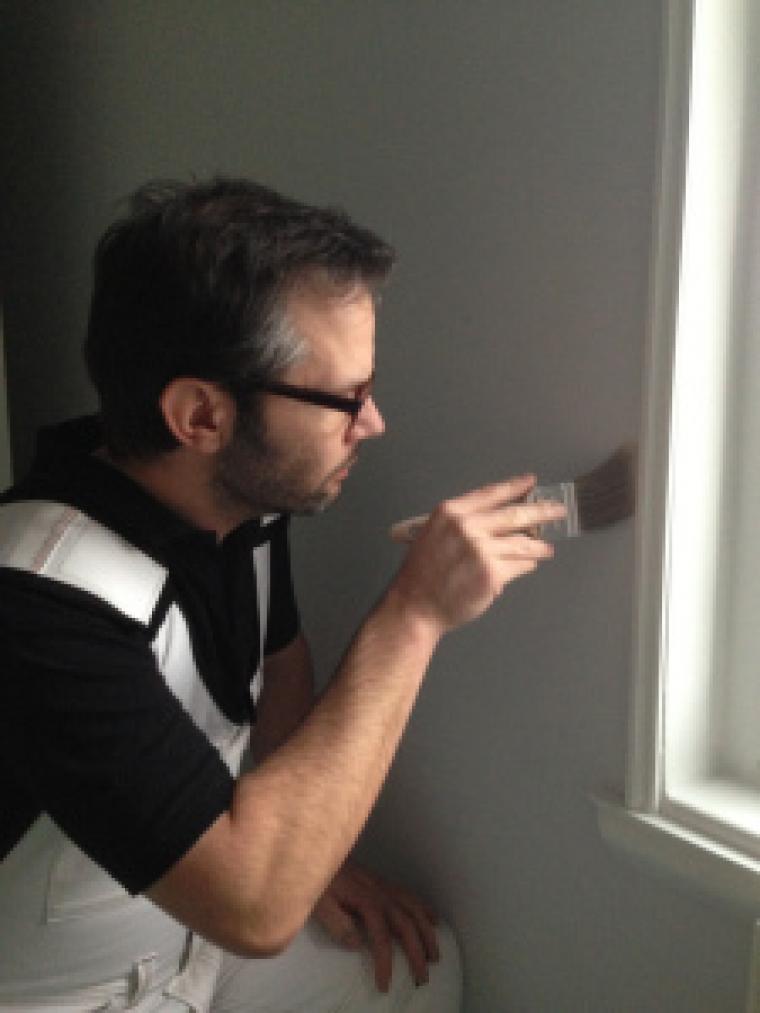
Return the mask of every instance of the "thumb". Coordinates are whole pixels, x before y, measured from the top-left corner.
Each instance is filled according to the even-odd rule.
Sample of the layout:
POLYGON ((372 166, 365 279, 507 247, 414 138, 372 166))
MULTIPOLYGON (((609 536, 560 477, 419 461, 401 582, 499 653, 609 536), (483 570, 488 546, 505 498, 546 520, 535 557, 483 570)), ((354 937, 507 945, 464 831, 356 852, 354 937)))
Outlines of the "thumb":
POLYGON ((314 909, 313 915, 333 940, 337 943, 349 949, 359 949, 363 943, 362 937, 352 916, 332 897, 325 895, 320 900, 314 909))

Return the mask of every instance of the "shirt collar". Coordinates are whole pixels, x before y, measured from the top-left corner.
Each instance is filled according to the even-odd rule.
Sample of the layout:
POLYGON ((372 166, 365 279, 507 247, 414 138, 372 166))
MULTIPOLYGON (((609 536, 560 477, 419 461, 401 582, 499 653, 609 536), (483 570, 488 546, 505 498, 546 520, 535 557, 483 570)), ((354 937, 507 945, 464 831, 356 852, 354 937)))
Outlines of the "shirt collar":
MULTIPOLYGON (((102 442, 102 428, 98 415, 89 415, 42 429, 38 435, 35 456, 30 475, 1 498, 6 499, 51 499, 72 506, 125 537, 128 541, 160 558, 180 543, 211 549, 218 545, 215 533, 197 528, 155 498, 132 479, 94 454, 102 442)), ((267 539, 266 524, 255 517, 236 528, 227 538, 254 546, 267 539)))

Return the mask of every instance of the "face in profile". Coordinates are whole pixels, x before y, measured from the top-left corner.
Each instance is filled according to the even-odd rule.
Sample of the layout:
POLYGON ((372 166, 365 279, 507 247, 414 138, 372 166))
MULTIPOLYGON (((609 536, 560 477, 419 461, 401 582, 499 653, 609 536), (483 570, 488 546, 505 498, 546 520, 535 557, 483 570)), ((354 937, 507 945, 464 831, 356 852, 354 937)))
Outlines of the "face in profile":
MULTIPOLYGON (((342 485, 357 459, 361 441, 383 434, 385 425, 370 395, 355 419, 341 410, 265 392, 254 416, 239 416, 232 441, 218 456, 214 482, 217 494, 253 515, 281 512, 308 514, 324 510, 340 493, 342 485)), ((374 301, 366 287, 357 285, 337 293, 321 284, 304 282, 290 291, 285 308, 291 325, 303 338, 308 351, 287 370, 282 380, 297 387, 352 398, 366 385, 374 370, 374 301)))

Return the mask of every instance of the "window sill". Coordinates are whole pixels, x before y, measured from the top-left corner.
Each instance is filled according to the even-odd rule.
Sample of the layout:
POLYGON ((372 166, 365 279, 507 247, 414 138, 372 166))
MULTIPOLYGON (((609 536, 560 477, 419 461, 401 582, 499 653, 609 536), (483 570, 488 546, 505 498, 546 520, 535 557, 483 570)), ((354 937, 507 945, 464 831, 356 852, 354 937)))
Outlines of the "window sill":
POLYGON ((760 861, 660 816, 627 809, 621 798, 606 794, 594 796, 600 832, 605 841, 651 869, 704 893, 741 908, 757 918, 760 913, 760 861))

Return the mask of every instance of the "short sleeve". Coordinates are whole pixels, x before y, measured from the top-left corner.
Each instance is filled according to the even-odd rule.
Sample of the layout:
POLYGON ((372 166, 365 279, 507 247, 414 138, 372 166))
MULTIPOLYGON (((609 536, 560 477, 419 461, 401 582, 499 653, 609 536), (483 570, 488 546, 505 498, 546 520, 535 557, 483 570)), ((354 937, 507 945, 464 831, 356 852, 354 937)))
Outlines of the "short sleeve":
POLYGON ((264 649, 265 655, 275 653, 288 645, 296 636, 300 629, 300 621, 292 579, 288 531, 290 518, 284 517, 276 523, 270 544, 270 594, 267 627, 264 649))
POLYGON ((145 629, 86 593, 34 575, 0 569, 0 639, 3 661, 0 685, 0 783, 12 784, 16 826, 29 825, 29 814, 45 812, 87 854, 133 894, 143 891, 179 860, 231 802, 234 782, 223 760, 170 691, 157 668, 145 629))

